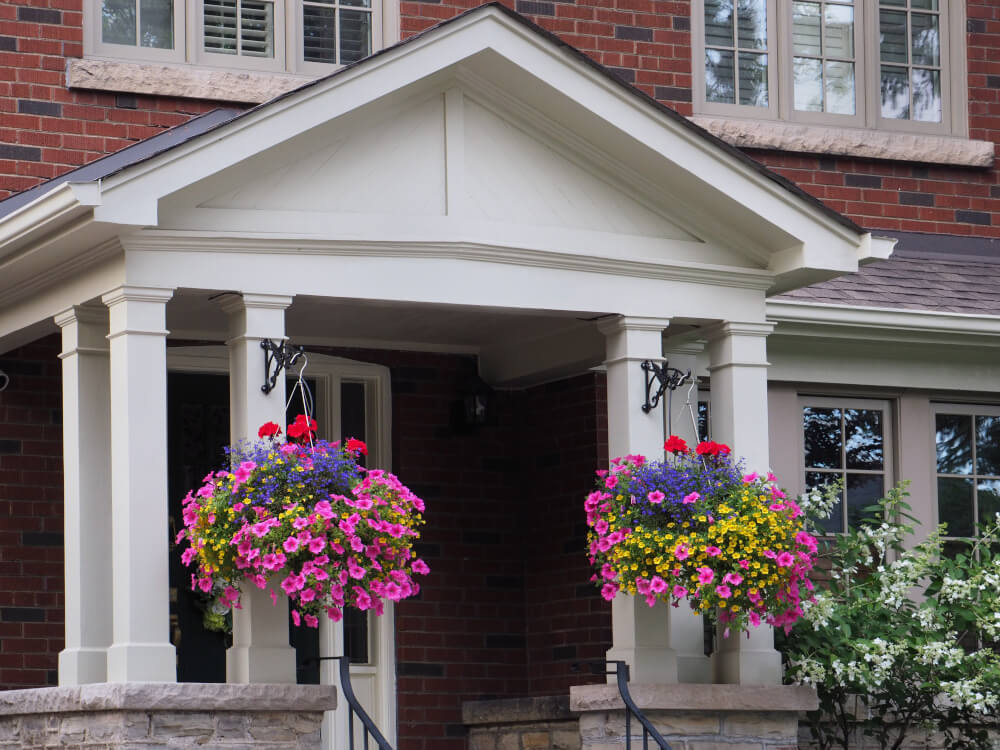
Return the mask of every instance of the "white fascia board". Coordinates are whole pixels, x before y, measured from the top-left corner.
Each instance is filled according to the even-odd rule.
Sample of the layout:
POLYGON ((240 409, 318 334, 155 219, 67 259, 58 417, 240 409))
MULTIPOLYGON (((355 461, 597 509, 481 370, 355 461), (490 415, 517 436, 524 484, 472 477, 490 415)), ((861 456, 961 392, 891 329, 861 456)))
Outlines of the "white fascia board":
POLYGON ((888 237, 874 236, 869 233, 863 236, 864 240, 858 251, 858 264, 863 265, 880 260, 886 260, 890 258, 898 241, 896 238, 888 237))
POLYGON ((15 253, 22 247, 37 238, 53 233, 64 225, 74 222, 101 203, 100 186, 97 182, 78 183, 66 182, 61 184, 0 220, 0 260, 15 253))
POLYGON ((769 299, 767 303, 767 318, 778 325, 774 335, 785 336, 848 338, 862 337, 875 340, 912 341, 924 338, 937 342, 967 345, 1000 345, 1000 316, 993 316, 891 308, 845 306, 769 299))
POLYGON ((158 199, 304 132, 490 49, 518 68, 522 68, 690 174, 692 180, 702 180, 722 195, 727 195, 747 213, 740 220, 753 222, 760 235, 777 230, 806 244, 818 267, 844 271, 843 256, 856 258, 864 237, 761 173, 735 155, 669 117, 576 58, 571 52, 554 44, 495 9, 487 8, 364 62, 354 68, 267 105, 157 157, 111 176, 105 182, 100 220, 136 223, 136 215, 152 226, 158 199))

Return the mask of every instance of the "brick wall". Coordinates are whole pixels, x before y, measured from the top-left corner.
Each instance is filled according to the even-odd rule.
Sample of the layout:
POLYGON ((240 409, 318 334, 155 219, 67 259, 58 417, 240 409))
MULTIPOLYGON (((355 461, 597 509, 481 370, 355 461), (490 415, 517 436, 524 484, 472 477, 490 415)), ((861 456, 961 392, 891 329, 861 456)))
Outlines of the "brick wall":
POLYGON ((0 393, 0 689, 49 685, 56 683, 57 656, 63 645, 63 559, 61 389, 58 335, 0 356, 0 369, 10 376, 10 385, 0 393))

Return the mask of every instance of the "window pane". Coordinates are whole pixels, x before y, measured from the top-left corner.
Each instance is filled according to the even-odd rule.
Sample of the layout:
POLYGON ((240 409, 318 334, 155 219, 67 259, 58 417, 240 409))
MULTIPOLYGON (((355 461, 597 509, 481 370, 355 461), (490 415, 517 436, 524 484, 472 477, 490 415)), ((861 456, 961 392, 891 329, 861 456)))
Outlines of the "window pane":
POLYGON ((996 523, 996 514, 1000 512, 1000 480, 987 480, 978 482, 977 491, 978 521, 981 526, 988 526, 996 523))
POLYGON ((855 87, 854 64, 848 62, 828 61, 825 65, 825 77, 826 111, 837 114, 855 115, 855 87))
POLYGON ((705 20, 705 45, 730 47, 734 47, 733 20, 732 15, 733 9, 732 0, 705 0, 704 6, 705 20))
POLYGON ((739 0, 738 7, 738 39, 739 47, 745 49, 767 49, 767 34, 766 3, 762 0, 739 0))
POLYGON ((274 57, 273 40, 273 3, 256 0, 243 0, 241 10, 241 39, 240 50, 243 55, 258 57, 274 57))
POLYGON ((706 50, 706 68, 705 72, 706 86, 706 100, 712 102, 735 103, 735 87, 734 56, 732 51, 713 50, 706 50))
POLYGON ((141 46, 153 48, 173 49, 173 0, 140 0, 140 26, 141 46))
POLYGON ((806 3, 798 2, 793 4, 793 50, 796 55, 809 55, 818 56, 822 53, 820 3, 806 3))
POLYGON ((304 61, 336 64, 336 49, 335 8, 310 5, 303 5, 303 51, 304 61))
POLYGON ((136 39, 135 0, 104 0, 102 7, 102 41, 105 43, 135 45, 136 39))
POLYGON ((914 9, 937 10, 938 8, 938 0, 912 0, 911 5, 914 9))
POLYGON ((844 409, 846 452, 846 464, 848 469, 883 469, 883 415, 881 410, 844 409))
POLYGON ((972 474, 972 417, 967 415, 936 414, 936 436, 937 472, 944 474, 972 474))
POLYGON ((203 7, 204 25, 204 49, 211 52, 231 54, 236 54, 237 34, 237 0, 206 0, 203 7))
MULTIPOLYGON (((823 520, 820 524, 821 528, 827 533, 841 533, 844 531, 843 512, 843 501, 841 500, 835 504, 828 519, 823 520)), ((807 491, 824 486, 839 479, 840 475, 836 473, 806 472, 805 481, 807 491)))
POLYGON ((875 504, 884 494, 884 480, 882 475, 876 475, 854 474, 848 473, 846 480, 847 510, 847 520, 849 525, 854 528, 858 527, 865 514, 863 510, 866 506, 875 504))
POLYGON ((976 416, 976 448, 977 464, 976 473, 981 475, 1000 476, 1000 417, 990 416, 976 416))
POLYGON ((911 17, 912 49, 912 63, 916 65, 923 65, 936 66, 940 64, 940 55, 939 20, 936 15, 913 13, 911 17))
POLYGON ((883 66, 881 72, 880 92, 881 96, 881 113, 883 117, 894 119, 909 119, 909 89, 906 69, 883 66))
POLYGON ((913 118, 918 121, 931 122, 940 122, 942 114, 940 79, 939 71, 914 68, 912 72, 913 102, 913 118))
POLYGON ((361 7, 371 7, 371 0, 342 0, 340 4, 344 6, 361 7))
POLYGON ((854 10, 851 6, 837 5, 827 5, 825 9, 823 42, 825 47, 824 54, 829 57, 848 58, 854 58, 854 10))
POLYGON ((841 409, 831 408, 803 407, 805 464, 809 468, 841 468, 841 409))
POLYGON ((768 63, 767 55, 739 52, 739 59, 740 68, 739 72, 740 104, 762 107, 768 107, 767 67, 768 63))
POLYGON ((371 13, 367 11, 347 10, 340 10, 340 62, 344 64, 352 63, 371 55, 371 13))
POLYGON ((882 62, 901 63, 907 63, 906 13, 902 12, 880 10, 880 58, 882 62))
POLYGON ((817 59, 795 57, 793 61, 794 88, 793 92, 795 109, 801 111, 823 111, 823 94, 822 61, 817 59))
POLYGON ((938 477, 938 498, 939 522, 947 524, 947 536, 972 536, 973 530, 973 486, 971 480, 956 478, 938 477))

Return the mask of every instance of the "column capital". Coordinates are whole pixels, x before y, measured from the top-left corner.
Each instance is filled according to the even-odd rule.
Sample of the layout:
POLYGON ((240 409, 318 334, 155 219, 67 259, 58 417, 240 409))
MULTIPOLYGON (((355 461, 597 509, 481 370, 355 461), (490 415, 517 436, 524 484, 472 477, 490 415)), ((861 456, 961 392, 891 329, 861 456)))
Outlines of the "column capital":
POLYGON ((598 330, 607 337, 624 331, 657 331, 661 332, 669 327, 670 319, 666 318, 639 316, 614 315, 615 316, 602 319, 597 322, 598 330))
POLYGON ((285 295, 279 295, 243 292, 239 293, 228 294, 218 300, 217 304, 226 314, 238 314, 249 308, 283 310, 287 309, 293 303, 293 297, 285 295))
POLYGON ((95 303, 83 303, 85 304, 72 306, 55 314, 52 318, 58 327, 63 328, 77 322, 95 324, 108 324, 108 312, 106 306, 95 303))
POLYGON ((775 324, 771 322, 752 322, 725 321, 702 329, 700 334, 710 343, 726 337, 737 336, 760 337, 765 338, 773 332, 775 324))
POLYGON ((129 285, 124 285, 102 295, 101 300, 106 306, 111 307, 124 301, 153 302, 158 302, 165 305, 174 295, 174 290, 169 288, 150 287, 129 285))

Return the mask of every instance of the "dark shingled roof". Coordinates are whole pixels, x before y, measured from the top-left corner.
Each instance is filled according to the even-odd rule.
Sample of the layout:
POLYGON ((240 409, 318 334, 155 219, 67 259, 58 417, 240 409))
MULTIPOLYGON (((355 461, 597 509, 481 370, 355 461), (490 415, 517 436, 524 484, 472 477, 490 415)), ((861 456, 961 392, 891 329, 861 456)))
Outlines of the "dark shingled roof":
POLYGON ((894 308, 985 315, 1000 315, 1000 240, 996 239, 899 232, 879 232, 899 240, 892 258, 867 264, 858 272, 778 295, 773 299, 864 307, 894 308))

